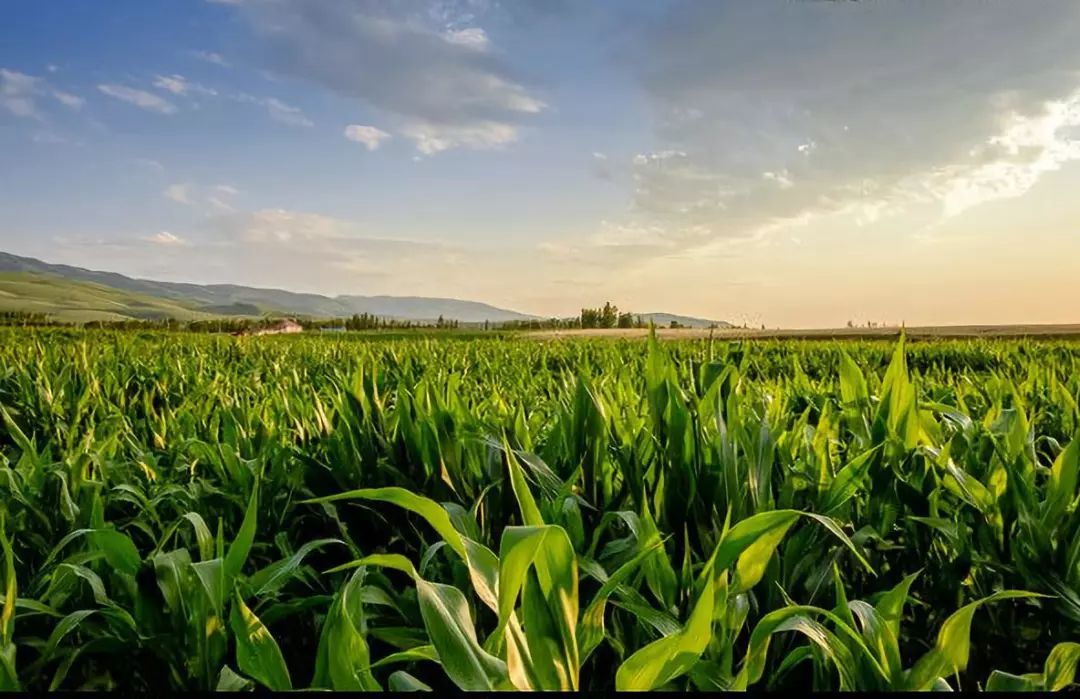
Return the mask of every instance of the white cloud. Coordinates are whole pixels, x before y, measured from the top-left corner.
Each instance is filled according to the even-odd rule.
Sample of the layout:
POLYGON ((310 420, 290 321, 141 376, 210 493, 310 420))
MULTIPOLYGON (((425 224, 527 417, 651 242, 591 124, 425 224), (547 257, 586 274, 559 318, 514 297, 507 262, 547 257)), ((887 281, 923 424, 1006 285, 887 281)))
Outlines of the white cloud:
POLYGON ((391 138, 390 134, 376 127, 365 125, 353 124, 346 127, 344 133, 345 137, 350 140, 364 145, 369 151, 377 150, 384 141, 391 138))
POLYGON ((133 105, 145 110, 161 114, 174 114, 177 110, 175 105, 156 95, 145 91, 116 84, 100 84, 97 89, 104 94, 133 105))
POLYGON ((447 31, 443 35, 446 41, 453 44, 462 46, 479 51, 485 51, 488 49, 490 42, 484 30, 478 27, 473 27, 464 29, 447 31))
POLYGON ((37 117, 35 97, 38 93, 39 79, 19 72, 6 69, 0 69, 0 105, 7 111, 16 116, 23 117, 37 117))
POLYGON ((463 126, 452 126, 429 123, 416 122, 405 125, 401 130, 402 135, 413 142, 417 151, 425 155, 432 155, 455 148, 462 147, 479 150, 495 149, 506 146, 517 139, 517 128, 508 124, 492 121, 463 126))
POLYGON ((158 88, 179 96, 185 96, 189 94, 198 94, 208 96, 215 96, 219 93, 215 90, 196 83, 189 82, 183 75, 174 74, 169 76, 157 75, 152 85, 158 88))
POLYGON ((795 185, 794 184, 790 177, 789 171, 785 168, 778 171, 767 171, 761 174, 763 179, 773 182, 782 189, 788 189, 795 185))
POLYGON ((648 247, 670 247, 673 243, 664 227, 658 225, 626 224, 602 221, 600 230, 592 235, 588 240, 591 245, 603 247, 623 247, 627 246, 648 247))
POLYGON ((305 116, 300 108, 285 103, 275 98, 270 98, 265 101, 265 105, 271 118, 288 125, 295 126, 309 127, 313 126, 313 122, 305 116))
POLYGON ((66 107, 73 110, 77 110, 81 109, 85 101, 84 99, 73 94, 54 89, 51 93, 54 98, 66 107))
POLYGON ((50 97, 69 109, 79 110, 85 101, 76 95, 51 87, 45 79, 0 67, 0 108, 18 117, 41 119, 42 115, 38 101, 42 97, 50 97))
POLYGON ((180 237, 168 231, 162 231, 154 235, 143 238, 148 242, 165 246, 180 246, 187 245, 187 241, 180 237))
POLYGON ((212 210, 219 212, 230 212, 235 211, 235 208, 230 204, 219 197, 213 196, 207 197, 207 203, 212 210))
POLYGON ((239 194, 239 190, 229 185, 217 185, 213 187, 200 186, 190 183, 175 183, 166 188, 163 192, 163 196, 179 204, 199 210, 206 214, 236 211, 234 206, 230 203, 229 199, 239 194))
POLYGON ((1056 171, 1069 161, 1080 159, 1080 140, 1072 130, 1080 125, 1080 90, 1066 99, 1046 103, 1042 114, 1028 115, 1015 113, 1008 115, 1003 132, 989 139, 987 146, 1000 154, 993 160, 953 175, 946 174, 945 181, 936 191, 942 200, 945 217, 954 216, 982 203, 998 199, 1019 197, 1025 193, 1046 173, 1056 171))
POLYGON ((277 98, 263 98, 244 93, 238 93, 231 98, 239 102, 260 106, 266 110, 271 119, 287 125, 301 127, 311 127, 315 124, 308 118, 300 108, 288 104, 277 98))

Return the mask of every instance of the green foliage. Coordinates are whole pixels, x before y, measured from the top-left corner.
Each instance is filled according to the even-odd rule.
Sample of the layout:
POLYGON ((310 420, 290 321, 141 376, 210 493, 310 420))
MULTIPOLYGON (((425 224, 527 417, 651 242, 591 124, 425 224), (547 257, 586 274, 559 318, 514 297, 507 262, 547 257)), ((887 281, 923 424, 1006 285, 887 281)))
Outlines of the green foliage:
MULTIPOLYGON (((1080 647, 1080 347, 1066 342, 1011 340, 908 342, 572 340, 336 335, 244 339, 216 336, 0 327, 0 690, 117 689, 129 691, 289 689, 374 690, 896 690, 957 689, 1055 691, 1074 685, 1080 647)), ((629 323, 613 308, 596 310, 598 323, 629 323)))

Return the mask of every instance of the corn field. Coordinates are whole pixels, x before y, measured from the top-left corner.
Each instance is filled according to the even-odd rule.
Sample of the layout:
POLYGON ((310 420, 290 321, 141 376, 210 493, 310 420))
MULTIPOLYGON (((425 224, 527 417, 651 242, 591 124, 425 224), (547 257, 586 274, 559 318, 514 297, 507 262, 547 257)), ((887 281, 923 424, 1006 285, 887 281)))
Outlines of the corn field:
POLYGON ((1060 690, 1072 685, 1080 654, 1080 345, 1045 341, 677 341, 320 337, 239 338, 150 333, 0 329, 0 690, 106 689, 561 690, 1060 690))

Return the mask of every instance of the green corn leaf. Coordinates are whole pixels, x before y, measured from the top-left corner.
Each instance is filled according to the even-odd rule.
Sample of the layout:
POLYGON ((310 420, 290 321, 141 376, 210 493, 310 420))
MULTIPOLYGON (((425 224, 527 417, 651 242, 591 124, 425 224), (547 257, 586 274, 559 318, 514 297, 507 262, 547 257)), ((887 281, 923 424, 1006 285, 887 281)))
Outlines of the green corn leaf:
POLYGON ((189 512, 184 515, 184 519, 191 523, 195 532, 200 555, 200 560, 204 561, 209 560, 214 557, 214 544, 213 535, 203 518, 197 513, 193 512, 189 512))
POLYGON ((141 557, 131 539, 124 533, 110 529, 99 529, 90 533, 89 537, 93 545, 104 553, 106 560, 115 570, 133 576, 137 574, 141 565, 141 557))
POLYGON ((306 556, 313 551, 331 544, 337 544, 346 545, 342 540, 329 538, 315 540, 307 543, 300 547, 292 556, 275 562, 251 575, 247 581, 253 595, 260 596, 275 592, 288 582, 295 574, 306 556))
POLYGON ((361 591, 364 577, 361 570, 352 575, 339 592, 324 621, 316 657, 316 666, 313 687, 336 690, 355 691, 381 691, 380 687, 373 676, 369 649, 364 633, 363 610, 361 591))
POLYGON ((4 597, 2 611, 0 611, 0 691, 20 691, 20 685, 17 674, 16 655, 16 647, 13 641, 14 633, 15 612, 18 593, 17 578, 12 547, 6 535, 6 516, 0 512, 0 544, 4 558, 4 597))
POLYGON ((216 686, 216 691, 221 692, 238 692, 247 690, 252 686, 252 682, 248 679, 238 674, 227 665, 223 665, 216 686))
POLYGON ((504 661, 486 651, 480 646, 466 599, 460 591, 451 586, 428 582, 421 578, 408 558, 395 554, 376 554, 340 567, 336 570, 366 566, 375 566, 395 569, 408 575, 415 581, 420 609, 428 637, 438 654, 439 661, 449 677, 459 689, 470 691, 489 691, 511 688, 507 667, 504 661))
POLYGON ((940 630, 935 646, 916 662, 915 666, 909 671, 906 680, 906 689, 918 691, 930 689, 937 679, 963 671, 967 665, 970 649, 970 628, 974 614, 981 605, 1009 599, 1033 598, 1042 596, 1029 592, 1008 590, 999 592, 962 607, 947 618, 940 630))
POLYGON ((395 671, 388 679, 389 690, 393 692, 428 692, 433 691, 432 688, 410 674, 403 671, 395 671))
POLYGON ((1042 690, 1047 691, 1060 691, 1072 685, 1076 675, 1077 667, 1080 662, 1080 643, 1070 642, 1064 642, 1056 645, 1049 654, 1044 666, 1042 690))
POLYGON ((241 526, 236 536, 228 548, 224 558, 222 567, 223 581, 226 592, 231 591, 234 580, 240 573, 247 559, 255 538, 258 508, 258 486, 256 485, 252 491, 241 526))
POLYGON ((523 524, 527 526, 540 527, 545 524, 539 509, 536 504, 520 466, 513 451, 504 437, 503 442, 503 450, 505 454, 512 488, 520 510, 523 524))
POLYGON ((432 526, 448 545, 469 567, 470 577, 479 598, 491 609, 497 610, 496 578, 498 566, 495 554, 485 547, 462 536, 454 526, 449 513, 437 503, 402 488, 391 487, 375 489, 360 489, 306 501, 311 505, 342 500, 355 499, 383 502, 401 507, 422 517, 432 526))
POLYGON ((693 667, 707 647, 712 635, 711 631, 715 593, 713 568, 709 567, 705 574, 704 585, 685 626, 676 633, 653 642, 637 651, 621 664, 616 673, 616 691, 649 691, 659 688, 687 672, 693 667))
POLYGON ((236 660, 238 668, 243 672, 271 690, 284 691, 292 688, 290 676, 278 644, 268 630, 258 618, 246 605, 240 595, 235 595, 230 615, 230 626, 236 642, 236 660))
POLYGON ((463 594, 454 587, 425 581, 417 577, 416 582, 421 613, 432 645, 437 649, 440 661, 448 676, 459 689, 470 691, 491 691, 509 687, 509 677, 506 664, 498 658, 487 653, 479 644, 467 602, 463 594))
POLYGON ((1080 483, 1080 433, 1077 433, 1067 447, 1059 455, 1052 466, 1047 492, 1047 496, 1043 521, 1048 529, 1054 527, 1058 520, 1068 507, 1077 497, 1077 490, 1080 483))
POLYGON ((372 668, 378 668, 397 663, 406 662, 424 661, 439 662, 439 656, 434 646, 430 645, 422 645, 403 651, 391 654, 380 659, 372 664, 372 668))
POLYGON ((531 667, 523 668, 525 674, 534 678, 539 685, 533 688, 548 690, 577 690, 579 656, 576 635, 578 609, 578 582, 576 558, 568 536, 560 526, 542 526, 508 527, 504 530, 500 547, 499 590, 499 624, 494 638, 498 638, 507 630, 519 594, 526 585, 531 572, 535 571, 536 579, 533 594, 524 600, 525 635, 531 667))
POLYGON ((995 670, 993 670, 984 687, 987 692, 1035 692, 1042 691, 1042 675, 1036 673, 1020 676, 995 670))

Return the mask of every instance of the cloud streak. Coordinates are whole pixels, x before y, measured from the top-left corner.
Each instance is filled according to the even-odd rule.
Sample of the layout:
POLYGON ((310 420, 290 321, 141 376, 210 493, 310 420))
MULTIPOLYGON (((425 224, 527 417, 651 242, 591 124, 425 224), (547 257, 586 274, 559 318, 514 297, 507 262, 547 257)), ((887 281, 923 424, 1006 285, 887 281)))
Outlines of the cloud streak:
POLYGON ((39 100, 43 97, 50 98, 70 110, 77 111, 83 107, 84 99, 69 92, 54 88, 43 78, 0 67, 0 108, 17 117, 41 119, 42 115, 39 100))
POLYGON ((170 115, 176 113, 177 109, 175 105, 159 96, 146 91, 117 84, 99 84, 98 89, 101 93, 139 108, 143 110, 165 115, 170 115))

